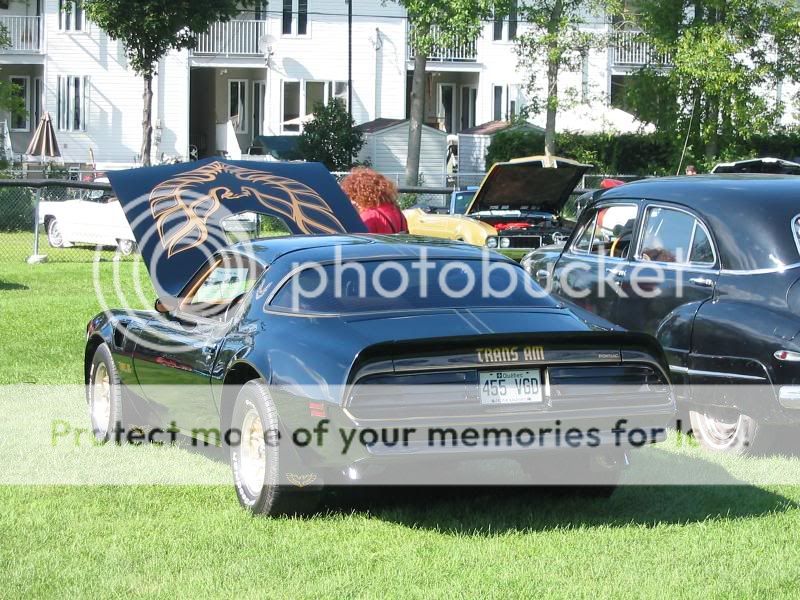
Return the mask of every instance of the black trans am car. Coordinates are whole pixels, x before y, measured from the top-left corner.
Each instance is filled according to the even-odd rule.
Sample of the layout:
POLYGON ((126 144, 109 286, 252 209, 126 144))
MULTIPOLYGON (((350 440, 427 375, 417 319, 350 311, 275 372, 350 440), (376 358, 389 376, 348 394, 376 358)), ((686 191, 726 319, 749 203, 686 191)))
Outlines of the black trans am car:
POLYGON ((770 443, 775 426, 800 424, 800 194, 800 179, 790 175, 712 175, 644 180, 599 193, 583 212, 578 224, 564 248, 553 248, 534 253, 525 260, 526 269, 543 285, 549 285, 554 295, 600 318, 596 322, 607 327, 650 333, 660 341, 670 363, 673 382, 677 384, 679 404, 689 407, 693 432, 707 449, 742 453, 770 443))
MULTIPOLYGON (((297 512, 326 485, 366 478, 372 469, 394 469, 405 463, 418 466, 432 460, 497 454, 497 448, 448 440, 437 445, 357 443, 345 454, 325 445, 284 443, 298 430, 317 431, 317 427, 358 433, 397 427, 526 427, 563 422, 588 429, 596 424, 596 451, 577 459, 588 474, 600 468, 617 475, 625 460, 625 449, 610 429, 619 421, 661 432, 675 414, 665 359, 655 340, 642 334, 594 331, 549 296, 529 294, 530 280, 519 265, 502 256, 461 243, 342 232, 266 239, 209 249, 205 258, 190 253, 214 237, 209 230, 176 246, 167 226, 152 220, 162 209, 182 213, 182 186, 192 184, 194 207, 209 192, 241 209, 280 214, 292 230, 315 229, 265 198, 287 198, 278 191, 303 189, 306 195, 321 171, 306 172, 310 166, 268 164, 237 171, 243 163, 215 162, 219 174, 210 176, 206 165, 166 185, 158 184, 141 210, 136 207, 124 177, 115 184, 138 234, 148 230, 139 220, 156 227, 155 243, 143 236, 138 242, 157 289, 175 291, 158 299, 155 311, 110 310, 91 319, 87 329, 85 374, 92 427, 99 440, 112 439, 121 424, 130 421, 163 427, 170 424, 191 437, 214 430, 239 432, 229 444, 235 487, 242 505, 257 513, 297 512), (372 283, 387 263, 404 266, 423 257, 430 262, 429 290, 421 295, 419 270, 407 269, 406 291, 388 297, 372 283), (493 283, 507 290, 505 298, 486 298, 474 292, 455 296, 446 292, 472 280, 492 279, 501 263, 512 275, 493 283), (170 269, 170 262, 185 248, 194 268, 170 269), (220 190, 240 177, 249 178, 245 194, 220 190), (350 267, 340 280, 333 276, 340 260, 350 267), (282 179, 253 172, 278 169, 282 179), (296 296, 296 289, 315 290, 315 294, 296 296), (172 252, 160 252, 167 239, 172 252), (359 267, 367 276, 360 282, 359 267)), ((348 201, 332 186, 322 200, 344 229, 359 229, 348 201)), ((533 447, 511 446, 508 454, 526 464, 529 456, 559 449, 557 441, 533 447)), ((405 280, 396 268, 381 285, 393 290, 405 280)), ((220 227, 215 207, 202 226, 220 227)), ((155 181, 176 172, 157 167, 155 181)), ((189 231, 182 215, 176 225, 182 235, 189 231)))

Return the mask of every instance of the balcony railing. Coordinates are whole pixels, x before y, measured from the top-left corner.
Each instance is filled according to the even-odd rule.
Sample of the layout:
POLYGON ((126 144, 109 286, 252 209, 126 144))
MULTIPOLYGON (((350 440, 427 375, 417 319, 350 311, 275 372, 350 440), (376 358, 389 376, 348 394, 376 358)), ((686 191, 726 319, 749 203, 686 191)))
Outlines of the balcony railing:
POLYGON ((614 64, 620 66, 643 66, 650 65, 654 66, 667 67, 672 65, 672 58, 669 53, 657 52, 640 31, 622 31, 615 35, 612 47, 614 64))
MULTIPOLYGON (((427 58, 431 62, 477 62, 477 50, 476 39, 468 40, 459 40, 455 46, 449 47, 441 43, 441 32, 437 29, 432 30, 433 42, 433 46, 427 58)), ((409 32, 408 37, 408 54, 409 60, 413 60, 416 54, 415 49, 414 36, 413 32, 409 32)))
POLYGON ((261 48, 261 39, 266 32, 266 22, 262 20, 232 20, 228 22, 213 24, 208 31, 197 35, 197 44, 193 54, 200 55, 220 55, 232 57, 262 56, 263 52, 261 48))
POLYGON ((0 16, 0 27, 2 28, 7 44, 0 48, 0 53, 36 53, 41 52, 42 48, 41 43, 42 38, 41 31, 41 17, 37 16, 0 16))

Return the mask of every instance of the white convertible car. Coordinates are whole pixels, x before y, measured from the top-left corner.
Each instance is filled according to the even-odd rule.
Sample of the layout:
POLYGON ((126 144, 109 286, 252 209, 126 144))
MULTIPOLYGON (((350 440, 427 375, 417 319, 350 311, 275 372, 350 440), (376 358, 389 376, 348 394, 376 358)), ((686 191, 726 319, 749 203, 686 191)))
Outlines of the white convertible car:
MULTIPOLYGON (((40 223, 44 226, 50 245, 55 248, 70 247, 74 245, 88 245, 114 247, 123 255, 130 255, 136 248, 134 235, 119 203, 110 193, 97 190, 91 192, 81 199, 58 201, 44 201, 40 203, 39 213, 40 223)), ((108 183, 107 179, 100 178, 96 183, 108 183)))

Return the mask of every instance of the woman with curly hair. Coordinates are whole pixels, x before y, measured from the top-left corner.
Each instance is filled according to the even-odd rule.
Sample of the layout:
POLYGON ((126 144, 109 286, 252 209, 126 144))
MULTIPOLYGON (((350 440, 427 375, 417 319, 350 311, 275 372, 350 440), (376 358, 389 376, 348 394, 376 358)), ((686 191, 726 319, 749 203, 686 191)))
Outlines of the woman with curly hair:
POLYGON ((408 233, 408 227, 406 219, 397 202, 398 193, 395 184, 384 176, 368 168, 359 167, 354 169, 341 183, 341 187, 359 212, 361 217, 370 233, 389 234, 408 233))

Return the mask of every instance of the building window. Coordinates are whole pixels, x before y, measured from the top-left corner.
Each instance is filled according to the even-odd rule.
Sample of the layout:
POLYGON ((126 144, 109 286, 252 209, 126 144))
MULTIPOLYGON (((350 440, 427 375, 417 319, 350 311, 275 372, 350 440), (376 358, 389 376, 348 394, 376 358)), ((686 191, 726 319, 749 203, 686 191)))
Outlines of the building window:
POLYGON ((43 93, 44 95, 43 80, 40 76, 34 79, 33 92, 33 105, 32 110, 33 122, 37 124, 43 115, 43 93))
POLYGON ((58 76, 57 128, 61 131, 86 131, 86 89, 88 85, 88 77, 72 76, 58 76))
POLYGON ((236 133, 247 133, 247 94, 248 80, 237 80, 231 79, 229 82, 229 94, 228 98, 229 114, 229 119, 233 122, 236 133))
POLYGON ((31 94, 30 85, 30 78, 26 76, 11 76, 10 83, 15 86, 13 91, 15 98, 22 100, 25 111, 11 115, 11 120, 10 131, 25 132, 30 131, 30 107, 31 94))
POLYGON ((317 104, 327 105, 333 99, 341 99, 343 107, 347 108, 348 92, 347 82, 337 81, 308 81, 284 81, 282 88, 282 131, 286 133, 298 133, 302 131, 305 123, 317 104))
POLYGON ((495 14, 493 25, 493 41, 511 41, 515 40, 517 36, 518 20, 518 0, 512 0, 508 10, 507 15, 501 14, 495 14))
POLYGON ((588 52, 585 51, 581 53, 581 99, 583 103, 589 103, 589 61, 588 52))
POLYGON ((503 87, 495 85, 493 88, 493 120, 498 121, 503 120, 503 87))
POLYGON ((308 23, 308 0, 298 0, 298 16, 297 35, 307 35, 308 23))
POLYGON ((81 1, 59 0, 59 29, 62 31, 83 31, 85 28, 85 15, 81 1))
POLYGON ((300 131, 300 82, 296 81, 284 81, 282 88, 282 131, 291 133, 300 131))
POLYGON ((282 25, 282 33, 285 35, 292 35, 293 11, 293 0, 283 0, 282 25))
POLYGON ((263 134, 263 124, 265 113, 266 91, 266 82, 262 81, 255 81, 253 84, 253 139, 255 139, 263 134))
POLYGON ((254 20, 266 20, 268 13, 268 3, 265 1, 257 2, 257 3, 254 9, 254 20))
POLYGON ((501 14, 496 14, 494 19, 493 26, 493 41, 499 41, 503 39, 504 20, 501 14))
POLYGON ((283 0, 282 9, 282 35, 291 35, 304 36, 308 35, 309 22, 308 13, 308 0, 283 0))

